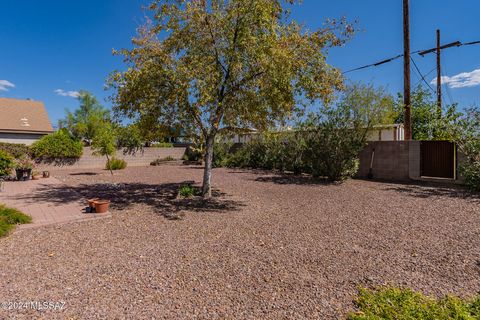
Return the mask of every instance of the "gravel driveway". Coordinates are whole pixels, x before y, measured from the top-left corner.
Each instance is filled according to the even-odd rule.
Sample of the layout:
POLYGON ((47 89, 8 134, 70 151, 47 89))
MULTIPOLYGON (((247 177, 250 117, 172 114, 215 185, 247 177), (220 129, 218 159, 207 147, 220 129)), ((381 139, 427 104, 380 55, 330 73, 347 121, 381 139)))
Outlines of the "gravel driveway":
MULTIPOLYGON (((34 311, 27 307, 22 310, 0 310, 0 318, 119 319, 341 319, 352 306, 357 287, 390 284, 410 287, 434 295, 454 294, 464 296, 474 295, 480 288, 480 198, 466 195, 461 189, 433 186, 396 184, 354 180, 341 184, 316 183, 305 177, 293 177, 243 170, 215 169, 213 179, 217 196, 214 202, 207 204, 194 200, 186 202, 175 199, 180 182, 191 180, 201 183, 202 168, 169 164, 160 167, 128 168, 112 176, 103 170, 59 171, 54 174, 86 197, 99 196, 114 199, 112 218, 22 231, 0 241, 0 302, 64 302, 63 310, 34 311)), ((62 189, 45 189, 35 196, 54 201, 74 201, 62 189)))

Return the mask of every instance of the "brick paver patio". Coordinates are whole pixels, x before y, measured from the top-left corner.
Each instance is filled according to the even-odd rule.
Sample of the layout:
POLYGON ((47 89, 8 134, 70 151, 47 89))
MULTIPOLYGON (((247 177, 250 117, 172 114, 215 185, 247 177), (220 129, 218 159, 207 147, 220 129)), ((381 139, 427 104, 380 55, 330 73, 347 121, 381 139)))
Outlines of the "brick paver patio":
POLYGON ((86 200, 77 192, 73 190, 54 177, 37 180, 31 180, 23 182, 4 182, 4 187, 0 194, 0 203, 18 209, 32 217, 33 223, 19 226, 17 229, 24 229, 56 224, 60 224, 110 216, 110 213, 104 214, 94 214, 85 212, 86 200))

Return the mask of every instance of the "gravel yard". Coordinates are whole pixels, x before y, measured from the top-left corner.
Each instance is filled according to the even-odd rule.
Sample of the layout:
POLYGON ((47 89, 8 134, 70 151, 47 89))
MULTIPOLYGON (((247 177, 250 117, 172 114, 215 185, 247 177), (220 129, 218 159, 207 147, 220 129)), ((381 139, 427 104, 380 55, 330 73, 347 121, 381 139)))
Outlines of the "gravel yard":
MULTIPOLYGON (((341 184, 314 183, 306 177, 294 177, 245 170, 215 169, 213 179, 217 197, 208 205, 196 200, 184 201, 175 198, 180 182, 192 180, 200 184, 203 171, 198 167, 166 164, 158 167, 131 167, 112 175, 104 170, 57 171, 53 174, 86 197, 108 197, 114 201, 111 218, 21 231, 0 241, 0 302, 65 301, 63 311, 0 310, 0 318, 122 319, 335 319, 343 317, 352 307, 357 287, 390 284, 409 287, 434 295, 454 294, 467 297, 480 290, 480 199, 455 188, 351 180, 341 184)), ((77 200, 60 188, 41 190, 36 197, 60 202, 77 200)))

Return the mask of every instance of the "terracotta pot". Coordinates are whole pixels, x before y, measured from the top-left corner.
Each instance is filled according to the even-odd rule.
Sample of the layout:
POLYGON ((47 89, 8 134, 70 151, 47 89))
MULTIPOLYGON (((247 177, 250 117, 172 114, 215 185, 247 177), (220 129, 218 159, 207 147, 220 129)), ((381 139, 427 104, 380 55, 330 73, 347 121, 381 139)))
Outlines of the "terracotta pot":
POLYGON ((43 176, 39 175, 33 175, 32 178, 32 180, 38 180, 43 176))
POLYGON ((108 200, 97 200, 93 203, 95 203, 95 212, 98 213, 104 213, 108 212, 110 201, 108 200))
POLYGON ((91 208, 95 208, 95 201, 100 200, 99 198, 91 198, 93 199, 89 199, 88 202, 88 206, 91 208))

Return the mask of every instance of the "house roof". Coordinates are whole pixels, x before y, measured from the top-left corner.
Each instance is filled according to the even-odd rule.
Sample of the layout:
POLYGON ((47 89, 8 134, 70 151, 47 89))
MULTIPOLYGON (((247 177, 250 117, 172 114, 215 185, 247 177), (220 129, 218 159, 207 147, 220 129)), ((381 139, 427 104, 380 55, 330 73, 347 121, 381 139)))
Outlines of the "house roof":
POLYGON ((43 103, 38 101, 7 98, 0 98, 0 132, 27 133, 49 133, 54 132, 43 103))

